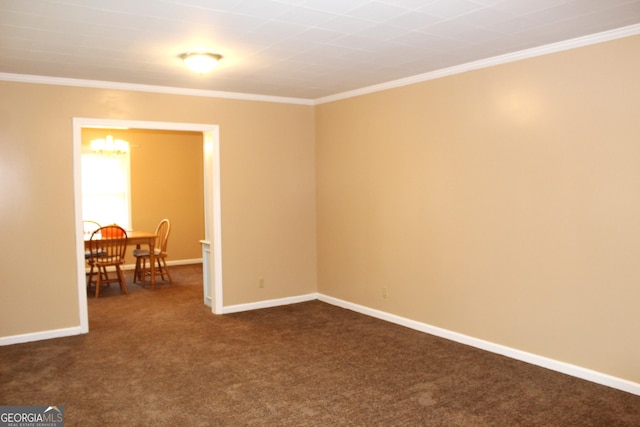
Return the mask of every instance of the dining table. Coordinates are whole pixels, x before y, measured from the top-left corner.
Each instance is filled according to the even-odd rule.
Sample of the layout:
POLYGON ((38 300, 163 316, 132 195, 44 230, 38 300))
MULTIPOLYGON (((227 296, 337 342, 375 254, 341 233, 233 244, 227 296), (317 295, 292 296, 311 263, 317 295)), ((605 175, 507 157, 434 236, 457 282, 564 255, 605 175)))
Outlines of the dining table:
MULTIPOLYGON (((131 246, 134 245, 138 247, 141 245, 148 245, 150 257, 150 287, 154 289, 156 284, 155 271, 155 248, 156 234, 152 232, 140 231, 134 230, 132 231, 127 231, 127 246, 131 246)), ((84 244, 85 250, 88 250, 90 235, 85 235, 84 244)))

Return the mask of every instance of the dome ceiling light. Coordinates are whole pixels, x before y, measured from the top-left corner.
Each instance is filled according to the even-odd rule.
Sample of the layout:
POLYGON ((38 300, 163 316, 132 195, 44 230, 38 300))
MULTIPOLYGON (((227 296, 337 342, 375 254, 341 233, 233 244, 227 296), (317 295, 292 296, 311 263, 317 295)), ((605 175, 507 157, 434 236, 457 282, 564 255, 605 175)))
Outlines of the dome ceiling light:
POLYGON ((183 61, 188 68, 197 73, 202 74, 206 73, 212 70, 222 58, 222 56, 218 54, 211 53, 205 52, 197 52, 193 53, 184 53, 179 56, 183 61))

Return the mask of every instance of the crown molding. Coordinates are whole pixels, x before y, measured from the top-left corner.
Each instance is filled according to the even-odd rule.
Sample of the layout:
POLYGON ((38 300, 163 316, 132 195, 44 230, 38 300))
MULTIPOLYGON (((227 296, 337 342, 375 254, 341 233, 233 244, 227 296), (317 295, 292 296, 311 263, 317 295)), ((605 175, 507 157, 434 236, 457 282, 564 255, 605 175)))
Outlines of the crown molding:
POLYGON ((67 86, 131 91, 192 96, 266 102, 307 105, 313 105, 314 101, 310 99, 294 98, 218 91, 184 88, 138 84, 90 80, 56 77, 7 73, 0 73, 0 81, 8 81, 26 83, 67 86))
POLYGON ((632 36, 640 34, 640 23, 629 26, 546 45, 463 64, 409 77, 315 99, 294 98, 230 92, 183 88, 126 83, 18 74, 6 73, 0 73, 0 81, 4 81, 108 89, 204 97, 305 105, 318 105, 427 81, 462 73, 572 49, 632 36))
POLYGON ((549 54, 623 38, 640 34, 640 23, 629 26, 551 44, 493 57, 434 71, 388 82, 341 93, 314 100, 316 105, 350 98, 423 82, 470 71, 549 54))

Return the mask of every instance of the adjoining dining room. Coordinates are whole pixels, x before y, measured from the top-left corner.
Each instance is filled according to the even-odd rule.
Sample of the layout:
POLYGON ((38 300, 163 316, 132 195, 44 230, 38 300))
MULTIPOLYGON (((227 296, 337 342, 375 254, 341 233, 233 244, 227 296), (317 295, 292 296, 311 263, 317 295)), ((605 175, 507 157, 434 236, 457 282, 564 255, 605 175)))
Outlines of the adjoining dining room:
POLYGON ((171 284, 170 274, 171 265, 202 265, 202 249, 200 241, 205 237, 202 133, 194 131, 89 127, 82 127, 81 153, 82 221, 93 225, 85 228, 85 257, 87 261, 87 288, 89 297, 126 295, 133 286, 153 290, 171 284), (106 268, 93 264, 101 258, 91 256, 91 252, 100 252, 100 249, 90 250, 89 243, 95 228, 115 225, 121 228, 127 237, 121 266, 111 265, 106 268), (166 234, 166 257, 161 259, 161 246, 166 234), (119 280, 118 270, 122 267, 124 283, 119 280), (159 265, 165 268, 156 269, 159 265))

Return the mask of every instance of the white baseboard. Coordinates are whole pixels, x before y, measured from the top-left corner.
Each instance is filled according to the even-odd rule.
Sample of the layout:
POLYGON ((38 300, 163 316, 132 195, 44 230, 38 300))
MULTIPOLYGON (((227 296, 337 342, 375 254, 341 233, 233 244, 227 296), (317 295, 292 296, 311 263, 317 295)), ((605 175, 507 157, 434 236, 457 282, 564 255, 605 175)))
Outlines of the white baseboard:
MULTIPOLYGON (((559 372, 575 377, 640 396, 640 384, 589 369, 519 350, 413 320, 318 293, 311 293, 305 295, 227 306, 223 307, 222 313, 226 314, 280 306, 315 300, 319 300, 323 302, 426 333, 494 353, 559 372)), ((64 337, 86 333, 79 327, 75 327, 4 337, 0 337, 0 346, 64 337)), ((197 263, 202 261, 196 259, 176 261, 176 265, 197 263)))
POLYGON ((259 309, 268 308, 315 300, 318 299, 315 293, 297 296, 278 299, 266 300, 250 303, 227 306, 223 307, 222 314, 226 314, 259 309))
POLYGON ((88 332, 82 330, 81 326, 66 328, 18 335, 4 337, 0 337, 0 346, 3 346, 23 343, 64 337, 82 334, 88 332))
POLYGON ((436 336, 498 354, 517 360, 539 366, 585 380, 634 394, 640 396, 640 384, 578 366, 519 350, 480 339, 395 315, 321 294, 316 295, 320 301, 403 326, 436 336))
POLYGON ((202 258, 195 258, 197 259, 192 259, 172 260, 168 260, 167 263, 168 266, 180 265, 201 264, 203 262, 202 258))
MULTIPOLYGON (((193 259, 171 260, 167 260, 167 265, 170 266, 184 265, 195 264, 202 264, 202 258, 195 258, 197 259, 193 259)), ((126 264, 122 266, 123 270, 134 270, 135 268, 135 264, 126 264)))
MULTIPOLYGON (((198 258, 194 259, 190 259, 176 260, 167 261, 167 265, 169 266, 187 265, 194 264, 202 264, 202 258, 198 258)), ((135 270, 135 264, 126 264, 122 266, 122 270, 128 271, 135 270)), ((110 271, 115 271, 115 267, 108 267, 107 270, 110 271)), ((89 268, 88 267, 84 269, 88 272, 89 268)))

